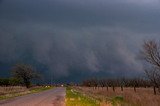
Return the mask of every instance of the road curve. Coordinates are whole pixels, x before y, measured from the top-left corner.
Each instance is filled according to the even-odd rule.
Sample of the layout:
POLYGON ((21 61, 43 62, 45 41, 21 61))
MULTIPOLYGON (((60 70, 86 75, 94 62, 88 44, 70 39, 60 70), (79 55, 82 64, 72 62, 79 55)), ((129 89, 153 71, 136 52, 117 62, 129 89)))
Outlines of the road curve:
POLYGON ((13 99, 8 101, 4 103, 1 103, 0 106, 65 106, 65 88, 61 87, 57 87, 59 88, 56 88, 42 92, 33 94, 31 94, 24 96, 13 99))

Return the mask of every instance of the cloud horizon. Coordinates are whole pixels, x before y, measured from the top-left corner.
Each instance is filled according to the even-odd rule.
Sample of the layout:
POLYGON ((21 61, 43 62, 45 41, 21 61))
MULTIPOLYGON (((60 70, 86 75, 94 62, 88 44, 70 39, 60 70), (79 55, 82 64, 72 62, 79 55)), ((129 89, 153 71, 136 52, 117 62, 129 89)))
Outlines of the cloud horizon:
MULTIPOLYGON (((30 64, 36 67, 47 76, 48 76, 52 73, 56 79, 67 78, 75 80, 69 77, 80 74, 85 76, 85 72, 89 76, 97 73, 101 76, 100 72, 105 74, 103 76, 111 75, 120 76, 127 76, 138 75, 139 73, 143 73, 143 65, 141 61, 137 59, 138 54, 144 40, 153 39, 159 39, 160 30, 159 32, 160 21, 159 23, 160 13, 159 0, 139 0, 141 1, 133 0, 124 0, 120 1, 116 0, 111 1, 107 0, 101 0, 97 1, 85 0, 80 1, 76 0, 40 0, 39 2, 30 0, 9 0, 7 1, 1 0, 0 4, 0 63, 7 64, 13 64, 22 62, 30 64)), ((2 69, 5 66, 1 65, 2 69)), ((82 75, 79 79, 83 78, 82 75)))

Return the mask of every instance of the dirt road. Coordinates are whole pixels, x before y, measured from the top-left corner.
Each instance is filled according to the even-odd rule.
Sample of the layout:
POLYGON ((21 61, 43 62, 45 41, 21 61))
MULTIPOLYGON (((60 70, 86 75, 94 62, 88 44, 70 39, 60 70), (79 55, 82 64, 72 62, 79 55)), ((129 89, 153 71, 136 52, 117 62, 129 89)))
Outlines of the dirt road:
POLYGON ((25 96, 14 98, 16 99, 12 99, 3 103, 0 103, 0 106, 65 106, 65 88, 59 87, 60 88, 56 88, 46 91, 34 94, 30 94, 25 96))

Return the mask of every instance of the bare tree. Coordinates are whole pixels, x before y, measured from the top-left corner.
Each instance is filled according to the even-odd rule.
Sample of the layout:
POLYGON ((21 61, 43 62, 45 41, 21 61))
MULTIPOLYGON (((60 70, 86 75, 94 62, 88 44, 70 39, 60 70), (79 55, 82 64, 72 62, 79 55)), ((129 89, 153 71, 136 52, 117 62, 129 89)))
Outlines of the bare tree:
POLYGON ((126 79, 124 77, 120 79, 119 80, 119 84, 121 88, 121 91, 123 91, 123 89, 126 83, 126 79))
POLYGON ((156 87, 159 88, 160 83, 159 85, 160 76, 159 69, 158 69, 154 67, 152 68, 147 70, 146 68, 145 72, 152 85, 154 90, 154 94, 156 94, 156 87))
POLYGON ((144 59, 145 60, 152 65, 153 65, 160 68, 160 45, 157 44, 159 43, 155 42, 157 41, 152 40, 144 42, 143 47, 142 51, 141 49, 142 59, 144 59))
POLYGON ((24 85, 28 88, 30 87, 31 81, 32 79, 36 78, 40 77, 39 76, 33 68, 32 66, 24 64, 18 64, 14 66, 12 72, 13 72, 13 76, 16 78, 20 79, 24 85))
POLYGON ((99 79, 99 83, 102 88, 103 89, 106 85, 106 83, 105 79, 101 79, 100 81, 99 79))
POLYGON ((159 93, 160 91, 159 85, 160 86, 159 82, 160 78, 160 46, 157 42, 153 40, 151 40, 144 42, 143 47, 143 49, 141 51, 141 56, 143 60, 144 60, 151 65, 151 68, 149 69, 145 69, 145 72, 148 78, 154 87, 154 92, 156 95, 155 87, 158 87, 158 89, 159 87, 159 93))
POLYGON ((95 90, 96 88, 97 90, 98 84, 98 79, 94 78, 95 79, 91 79, 91 84, 95 90))

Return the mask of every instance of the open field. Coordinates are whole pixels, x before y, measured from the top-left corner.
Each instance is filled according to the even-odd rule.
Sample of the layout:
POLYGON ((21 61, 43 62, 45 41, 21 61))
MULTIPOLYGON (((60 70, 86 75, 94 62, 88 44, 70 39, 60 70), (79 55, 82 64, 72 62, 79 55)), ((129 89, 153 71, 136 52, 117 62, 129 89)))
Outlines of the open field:
POLYGON ((105 88, 94 89, 91 87, 76 87, 73 89, 75 89, 99 100, 102 102, 106 101, 105 102, 107 106, 108 103, 112 103, 110 104, 117 106, 115 105, 130 106, 160 106, 160 94, 154 95, 153 92, 152 88, 137 88, 136 93, 133 88, 124 88, 124 89, 122 92, 121 89, 117 87, 116 89, 115 87, 115 92, 111 89, 113 88, 109 88, 107 92, 107 89, 105 88))
POLYGON ((40 86, 32 87, 28 89, 26 87, 18 86, 11 86, 7 87, 0 87, 0 100, 11 98, 24 95, 34 93, 40 92, 46 90, 53 88, 54 87, 46 87, 40 86))

